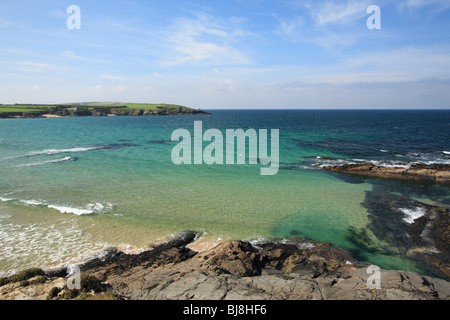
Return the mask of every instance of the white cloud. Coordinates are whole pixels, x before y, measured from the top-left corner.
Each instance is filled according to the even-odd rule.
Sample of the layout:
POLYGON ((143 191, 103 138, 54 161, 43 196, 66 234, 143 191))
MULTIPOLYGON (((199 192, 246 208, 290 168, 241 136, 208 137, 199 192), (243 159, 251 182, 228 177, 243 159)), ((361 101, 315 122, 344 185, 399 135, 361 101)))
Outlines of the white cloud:
POLYGON ((167 76, 160 74, 156 72, 154 72, 151 74, 155 77, 160 78, 166 78, 167 76))
POLYGON ((77 55, 74 51, 67 50, 62 53, 62 54, 64 57, 69 58, 73 60, 77 60, 86 62, 99 63, 109 63, 109 61, 105 60, 96 59, 88 58, 81 56, 77 55))
POLYGON ((74 51, 72 51, 66 50, 68 51, 64 51, 63 54, 64 56, 69 58, 81 60, 82 58, 76 55, 74 51))
POLYGON ((346 1, 345 3, 329 2, 330 1, 315 3, 314 4, 308 3, 307 7, 310 11, 311 15, 313 19, 317 25, 322 26, 329 24, 345 24, 349 23, 366 15, 368 6, 371 4, 370 1, 363 0, 365 1, 346 1))
POLYGON ((49 69, 56 69, 57 67, 53 65, 45 63, 41 63, 35 62, 25 61, 27 62, 20 62, 18 63, 19 67, 19 70, 24 72, 31 73, 37 72, 41 72, 45 71, 49 69))
POLYGON ((168 52, 169 57, 159 63, 163 66, 178 66, 183 64, 196 65, 205 64, 209 65, 246 64, 250 62, 249 58, 240 50, 233 47, 232 44, 240 38, 243 33, 238 28, 221 23, 212 16, 205 14, 199 14, 194 18, 181 18, 177 19, 164 35, 164 39, 170 52, 168 52))
POLYGON ((276 15, 277 14, 271 14, 279 21, 279 25, 276 27, 275 33, 282 36, 286 36, 290 39, 293 40, 297 40, 299 36, 301 33, 301 29, 304 23, 302 17, 296 16, 294 18, 290 19, 284 19, 276 15))

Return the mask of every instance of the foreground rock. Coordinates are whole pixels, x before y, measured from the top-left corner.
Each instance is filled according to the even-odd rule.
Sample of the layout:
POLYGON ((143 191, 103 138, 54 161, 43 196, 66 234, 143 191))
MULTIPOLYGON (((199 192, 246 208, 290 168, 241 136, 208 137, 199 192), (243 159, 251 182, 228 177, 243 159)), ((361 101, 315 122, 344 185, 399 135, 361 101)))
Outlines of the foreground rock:
POLYGON ((412 180, 442 183, 450 183, 450 165, 444 164, 434 164, 430 165, 420 164, 412 164, 408 167, 377 166, 369 163, 365 163, 363 164, 347 164, 335 166, 323 166, 324 170, 342 173, 352 174, 385 178, 391 178, 412 180))
POLYGON ((372 275, 367 272, 367 266, 354 259, 348 252, 327 243, 302 240, 291 242, 270 242, 255 244, 239 241, 224 242, 212 249, 204 252, 196 252, 186 247, 195 237, 195 233, 188 232, 173 241, 137 255, 128 255, 118 251, 111 251, 105 256, 91 261, 81 266, 82 278, 82 286, 88 286, 75 294, 65 288, 66 269, 46 273, 45 279, 39 283, 22 286, 17 283, 9 283, 0 288, 0 299, 68 299, 89 297, 96 299, 113 298, 138 300, 149 299, 243 300, 323 299, 450 299, 450 283, 444 280, 421 276, 411 272, 381 270, 381 289, 369 289, 367 285, 368 277, 372 275))

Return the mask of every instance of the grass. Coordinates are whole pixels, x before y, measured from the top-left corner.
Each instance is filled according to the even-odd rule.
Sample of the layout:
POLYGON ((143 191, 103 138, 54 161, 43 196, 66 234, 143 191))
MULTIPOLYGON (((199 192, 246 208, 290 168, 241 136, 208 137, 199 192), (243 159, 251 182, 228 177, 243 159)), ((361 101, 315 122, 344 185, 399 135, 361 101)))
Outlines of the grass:
POLYGON ((33 278, 37 276, 41 276, 41 277, 45 276, 45 272, 42 270, 38 268, 32 268, 25 270, 18 273, 10 277, 0 278, 0 286, 7 285, 5 284, 11 283, 20 282, 24 284, 29 279, 33 278))
POLYGON ((48 293, 47 300, 50 300, 56 297, 61 290, 57 287, 53 287, 48 293))
POLYGON ((121 107, 125 106, 130 109, 156 110, 166 108, 179 108, 188 109, 185 107, 180 105, 168 104, 159 104, 137 103, 122 103, 102 102, 98 102, 96 103, 88 103, 82 104, 83 106, 94 107, 98 108, 99 107, 106 108, 117 107, 121 107))
POLYGON ((53 106, 44 107, 40 107, 28 105, 0 105, 0 113, 7 112, 31 112, 36 111, 34 112, 39 112, 47 110, 53 106))
POLYGON ((120 300, 119 296, 116 295, 116 294, 108 292, 104 292, 106 293, 95 294, 97 295, 86 294, 82 294, 76 299, 79 300, 85 300, 104 301, 111 301, 120 300))

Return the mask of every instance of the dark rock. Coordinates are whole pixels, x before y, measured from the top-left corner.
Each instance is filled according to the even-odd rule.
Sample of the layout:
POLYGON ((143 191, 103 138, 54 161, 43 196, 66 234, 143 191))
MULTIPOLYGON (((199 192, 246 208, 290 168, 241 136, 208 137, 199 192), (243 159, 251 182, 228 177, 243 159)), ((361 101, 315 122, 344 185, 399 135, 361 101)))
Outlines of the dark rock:
MULTIPOLYGON (((93 290, 102 291, 107 287, 115 296, 124 299, 140 300, 157 299, 235 300, 334 299, 358 300, 377 299, 430 299, 450 299, 450 284, 444 280, 420 276, 410 272, 381 270, 381 289, 375 290, 367 288, 369 276, 367 266, 357 261, 347 252, 328 243, 298 239, 294 241, 268 241, 256 244, 239 241, 230 241, 221 243, 213 249, 200 253, 194 252, 185 247, 198 236, 195 232, 186 232, 168 242, 138 255, 128 255, 112 250, 102 257, 84 264, 81 269, 83 279, 95 279, 88 284, 96 284, 93 290)), ((0 299, 13 297, 17 289, 7 285, 0 288, 0 299)), ((31 292, 48 292, 48 287, 59 281, 51 278, 45 288, 36 287, 31 292)))
POLYGON ((417 164, 412 165, 408 168, 383 166, 378 166, 368 163, 362 164, 347 164, 336 166, 324 166, 323 169, 329 171, 351 174, 377 177, 382 178, 388 178, 403 179, 421 181, 444 183, 450 183, 450 165, 444 164, 433 164, 435 165, 417 164))
POLYGON ((261 274, 261 264, 260 257, 257 250, 248 242, 233 241, 231 242, 225 242, 218 245, 213 252, 199 255, 198 259, 203 259, 202 265, 207 267, 204 270, 218 274, 230 274, 241 277, 257 276, 261 274))
POLYGON ((163 144, 175 142, 169 139, 164 139, 162 140, 152 140, 147 142, 150 144, 163 144))

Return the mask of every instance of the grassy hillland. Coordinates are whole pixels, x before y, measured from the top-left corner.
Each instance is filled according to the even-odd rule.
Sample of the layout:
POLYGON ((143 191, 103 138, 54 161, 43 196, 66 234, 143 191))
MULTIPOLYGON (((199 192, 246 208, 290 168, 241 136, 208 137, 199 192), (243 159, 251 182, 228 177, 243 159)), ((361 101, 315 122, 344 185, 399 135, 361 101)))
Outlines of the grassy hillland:
POLYGON ((151 116, 174 115, 205 114, 209 114, 199 109, 194 109, 179 105, 171 104, 130 103, 112 102, 86 102, 82 103, 52 104, 51 105, 43 104, 22 104, 4 105, 0 104, 0 118, 34 118, 57 117, 97 116, 151 116))

